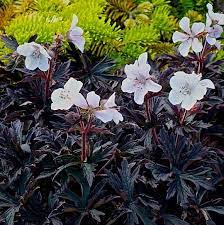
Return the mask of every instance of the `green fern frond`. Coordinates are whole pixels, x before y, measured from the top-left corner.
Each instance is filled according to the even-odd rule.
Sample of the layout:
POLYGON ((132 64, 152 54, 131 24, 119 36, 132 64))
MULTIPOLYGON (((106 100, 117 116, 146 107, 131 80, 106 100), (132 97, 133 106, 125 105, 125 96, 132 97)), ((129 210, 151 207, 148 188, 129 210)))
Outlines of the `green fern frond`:
POLYGON ((174 45, 173 43, 157 42, 150 44, 148 48, 149 52, 151 53, 151 57, 154 58, 159 55, 165 54, 169 54, 173 53, 174 45))
POLYGON ((41 43, 45 43, 44 42, 48 43, 52 41, 55 34, 56 33, 64 33, 68 28, 66 29, 65 25, 61 19, 60 17, 54 19, 54 15, 41 14, 37 12, 33 12, 32 14, 22 14, 13 19, 8 27, 4 28, 7 35, 11 35, 16 38, 17 42, 21 44, 28 41, 31 36, 36 35, 37 35, 37 41, 41 43))
POLYGON ((0 30, 3 30, 5 26, 6 27, 8 25, 11 19, 15 14, 15 9, 14 5, 10 4, 6 5, 5 5, 0 8, 0 16, 1 14, 0 23, 0 30))
POLYGON ((198 12, 193 10, 189 10, 186 14, 185 16, 189 18, 191 19, 189 20, 193 23, 195 22, 199 22, 203 21, 204 17, 203 15, 202 15, 198 12))
POLYGON ((15 11, 17 14, 21 14, 27 12, 27 11, 31 11, 33 9, 34 1, 35 0, 16 0, 15 4, 14 2, 15 7, 15 11))
POLYGON ((108 2, 105 8, 105 13, 109 19, 110 17, 114 22, 118 22, 123 23, 126 22, 124 21, 131 17, 131 14, 134 9, 136 9, 137 5, 131 0, 122 0, 124 1, 116 0, 110 0, 106 1, 108 2))
POLYGON ((166 5, 165 5, 155 8, 155 9, 152 14, 151 17, 153 20, 153 27, 158 31, 156 32, 160 33, 163 37, 164 38, 169 40, 171 37, 173 32, 176 30, 177 26, 177 19, 176 19, 172 16, 171 15, 170 11, 170 7, 166 5))

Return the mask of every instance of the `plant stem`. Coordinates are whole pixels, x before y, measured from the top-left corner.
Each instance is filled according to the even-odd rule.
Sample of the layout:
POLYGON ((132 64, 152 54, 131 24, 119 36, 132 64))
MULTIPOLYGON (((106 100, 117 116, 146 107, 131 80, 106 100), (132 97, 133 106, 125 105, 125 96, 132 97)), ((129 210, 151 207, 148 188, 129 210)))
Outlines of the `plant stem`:
POLYGON ((51 61, 50 64, 48 72, 46 77, 45 86, 45 104, 49 96, 49 92, 51 80, 52 78, 51 79, 52 74, 51 69, 51 61))
POLYGON ((148 121, 151 122, 151 109, 150 111, 151 105, 151 98, 148 93, 145 98, 145 106, 146 116, 148 121))
MULTIPOLYGON (((180 120, 180 126, 182 126, 187 114, 187 110, 184 110, 184 112, 182 118, 180 120)), ((179 134, 177 133, 176 137, 175 146, 177 147, 178 142, 179 138, 179 134)))
POLYGON ((81 161, 83 162, 87 161, 89 155, 88 142, 88 134, 91 128, 93 118, 91 114, 88 120, 87 124, 85 127, 83 121, 80 121, 80 125, 82 134, 82 144, 81 157, 81 161))
POLYGON ((205 44, 204 44, 202 52, 199 54, 198 59, 198 67, 197 74, 198 74, 202 73, 204 64, 204 56, 205 50, 207 45, 205 41, 205 44))

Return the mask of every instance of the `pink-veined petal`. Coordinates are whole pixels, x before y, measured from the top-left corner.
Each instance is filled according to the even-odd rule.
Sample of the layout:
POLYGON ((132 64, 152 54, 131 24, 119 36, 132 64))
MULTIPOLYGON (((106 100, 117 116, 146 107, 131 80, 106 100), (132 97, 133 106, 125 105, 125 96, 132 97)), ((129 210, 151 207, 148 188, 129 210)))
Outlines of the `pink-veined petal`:
POLYGON ((146 52, 144 53, 143 53, 139 56, 138 61, 139 65, 146 64, 147 62, 148 53, 146 52))
POLYGON ((148 91, 147 91, 143 88, 138 88, 134 93, 134 101, 138 104, 140 105, 143 104, 145 95, 146 95, 148 91))
POLYGON ((104 105, 104 108, 109 108, 116 107, 117 106, 115 102, 115 93, 113 93, 109 98, 104 105))
POLYGON ((31 56, 35 50, 35 48, 29 43, 24 43, 23 45, 19 45, 17 48, 17 53, 24 56, 31 56))
POLYGON ((135 87, 134 82, 133 84, 134 81, 130 79, 127 78, 122 81, 121 89, 123 92, 132 93, 134 92, 136 88, 135 87))
POLYGON ((183 86, 185 85, 189 78, 188 79, 188 74, 186 74, 186 73, 182 71, 177 71, 179 72, 175 72, 173 77, 171 77, 170 81, 170 85, 172 89, 177 90, 178 90, 183 86))
POLYGON ((206 87, 199 84, 200 85, 196 85, 195 88, 194 87, 192 91, 191 89, 191 95, 189 95, 193 97, 191 98, 194 98, 198 100, 201 100, 203 98, 207 91, 207 88, 206 87))
POLYGON ((180 20, 179 24, 180 28, 184 31, 189 34, 191 34, 190 25, 190 19, 188 17, 184 17, 180 20))
POLYGON ((160 91, 161 91, 162 87, 162 86, 151 80, 147 80, 146 82, 145 89, 150 92, 156 93, 160 91))
POLYGON ((113 116, 110 112, 110 110, 99 110, 101 111, 96 111, 94 114, 96 118, 100 119, 102 122, 106 123, 112 120, 113 118, 113 116))
POLYGON ((172 39, 174 43, 179 42, 183 42, 189 39, 189 35, 188 35, 184 33, 178 32, 180 31, 175 31, 172 37, 172 39))
POLYGON ((86 100, 82 94, 80 93, 78 93, 78 95, 77 93, 75 97, 74 95, 73 101, 74 105, 77 105, 75 106, 79 107, 83 109, 87 109, 88 107, 87 101, 86 100))
POLYGON ((197 100, 191 96, 190 95, 186 95, 183 100, 181 106, 183 108, 187 110, 189 110, 196 104, 197 100))
POLYGON ((192 45, 192 50, 197 53, 201 52, 203 48, 202 42, 197 39, 199 38, 193 38, 192 45))
POLYGON ((49 69, 49 65, 48 58, 46 56, 42 55, 40 57, 39 66, 38 66, 41 71, 47 71, 49 69))
POLYGON ((213 45, 216 43, 216 38, 212 37, 208 35, 206 37, 206 42, 207 40, 208 44, 213 45))
POLYGON ((66 84, 64 86, 65 89, 68 90, 71 94, 72 95, 78 93, 81 89, 83 85, 84 84, 80 81, 75 80, 77 79, 71 78, 66 82, 66 84))
POLYGON ((87 95, 87 99, 86 97, 87 102, 90 107, 95 108, 99 107, 100 103, 100 96, 98 95, 93 91, 89 92, 87 95))
POLYGON ((129 64, 131 65, 126 65, 124 69, 125 75, 126 73, 127 78, 132 79, 133 79, 133 80, 137 78, 139 74, 138 71, 138 65, 136 64, 129 64))
POLYGON ((207 87, 205 88, 215 89, 215 86, 213 82, 209 79, 204 79, 202 80, 198 83, 202 86, 207 87))
POLYGON ((206 27, 210 27, 212 25, 212 21, 208 13, 206 15, 206 27))
POLYGON ((189 53, 192 42, 192 39, 188 39, 187 41, 182 42, 178 48, 179 51, 182 56, 186 57, 188 54, 189 53))
POLYGON ((170 102, 174 105, 180 104, 183 100, 184 99, 184 95, 179 91, 173 90, 171 90, 169 94, 169 97, 168 98, 170 102))
POLYGON ((193 23, 192 27, 192 31, 193 35, 197 35, 201 33, 205 30, 205 24, 200 22, 201 23, 193 23))
POLYGON ((78 18, 74 13, 71 25, 71 29, 70 27, 71 30, 75 28, 78 22, 78 18))
POLYGON ((52 104, 51 103, 51 108, 52 110, 56 110, 60 109, 63 110, 67 110, 72 107, 73 103, 70 98, 65 98, 61 97, 64 96, 64 90, 63 88, 59 88, 59 89, 54 90, 51 96, 52 104))
POLYGON ((113 121, 117 124, 121 121, 123 121, 123 115, 119 112, 117 112, 119 111, 115 109, 111 109, 110 112, 112 113, 113 117, 113 121))
POLYGON ((31 56, 27 56, 25 60, 25 64, 26 68, 30 70, 34 70, 38 68, 39 64, 39 60, 40 62, 39 58, 33 57, 31 56))

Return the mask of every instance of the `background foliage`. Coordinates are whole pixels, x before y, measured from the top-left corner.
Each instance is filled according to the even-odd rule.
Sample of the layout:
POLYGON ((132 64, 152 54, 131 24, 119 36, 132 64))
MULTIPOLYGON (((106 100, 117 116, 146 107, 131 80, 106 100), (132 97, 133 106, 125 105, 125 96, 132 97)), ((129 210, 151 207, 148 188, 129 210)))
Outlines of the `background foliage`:
MULTIPOLYGON (((202 21, 205 14, 206 3, 213 1, 203 0, 198 1, 192 0, 180 0, 176 1, 164 0, 153 0, 149 1, 141 0, 87 0, 83 1, 75 0, 51 0, 47 1, 41 0, 7 0, 1 2, 1 6, 0 13, 1 17, 0 24, 0 30, 8 35, 14 36, 20 44, 28 40, 33 35, 38 35, 37 41, 43 43, 52 43, 52 35, 59 33, 65 35, 70 26, 72 15, 76 13, 79 18, 79 25, 85 30, 85 38, 88 40, 86 50, 90 51, 97 56, 103 56, 108 55, 116 60, 118 64, 123 65, 146 50, 150 52, 152 58, 161 53, 170 53, 174 50, 171 38, 173 31, 177 28, 179 19, 186 15, 190 17, 193 21, 202 21)), ((5 52, 4 47, 0 43, 0 52, 5 52)))
MULTIPOLYGON (((212 80, 216 86, 186 118, 183 124, 179 121, 182 112, 167 101, 169 77, 177 70, 188 72, 196 70, 196 65, 188 58, 184 58, 174 53, 173 45, 170 39, 180 17, 187 15, 196 21, 203 20, 207 1, 179 0, 174 1, 160 0, 145 1, 141 0, 132 1, 104 0, 67 1, 63 0, 8 0, 1 2, 1 14, 0 26, 1 32, 13 37, 3 37, 0 46, 1 57, 5 56, 0 63, 0 224, 11 225, 143 225, 222 225, 224 211, 224 161, 223 142, 224 124, 223 120, 224 106, 224 92, 222 51, 218 57, 211 53, 204 65, 203 76, 212 80), (56 37, 52 37, 58 33, 65 35, 70 26, 73 12, 79 16, 79 26, 84 29, 87 42, 85 54, 81 57, 73 45, 64 44, 57 46, 59 54, 53 73, 53 84, 50 91, 63 86, 70 76, 83 81, 85 90, 94 90, 105 99, 115 91, 117 95, 117 102, 126 121, 115 126, 111 123, 105 124, 95 121, 96 128, 90 135, 90 148, 92 153, 85 164, 80 161, 81 137, 78 126, 78 119, 74 108, 69 111, 51 111, 51 100, 44 101, 43 82, 35 72, 25 70, 21 62, 13 54, 5 55, 14 52, 19 43, 34 40, 44 44, 54 52, 56 37), (150 63, 154 72, 163 88, 161 95, 152 97, 150 104, 152 117, 150 121, 145 117, 144 106, 137 106, 130 95, 121 93, 120 86, 124 75, 122 66, 115 72, 114 68, 136 59, 144 50, 151 53, 150 63), (158 56, 162 53, 172 53, 158 56)), ((216 7, 222 8, 222 1, 216 1, 216 7)))

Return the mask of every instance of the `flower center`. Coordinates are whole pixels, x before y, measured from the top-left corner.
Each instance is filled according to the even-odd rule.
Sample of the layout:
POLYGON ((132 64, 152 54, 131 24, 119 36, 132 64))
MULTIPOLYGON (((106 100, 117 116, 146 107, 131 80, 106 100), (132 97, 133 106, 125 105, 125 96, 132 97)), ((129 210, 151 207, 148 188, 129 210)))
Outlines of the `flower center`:
POLYGON ((146 78, 144 76, 140 75, 139 76, 136 80, 135 78, 135 85, 145 85, 146 81, 146 78))
POLYGON ((191 94, 191 90, 189 84, 185 84, 185 85, 181 87, 180 92, 181 93, 184 95, 190 95, 191 94))
POLYGON ((35 49, 32 54, 33 57, 38 58, 40 57, 41 53, 40 54, 40 49, 36 47, 35 48, 35 49))
POLYGON ((61 90, 60 97, 61 99, 66 100, 71 100, 70 93, 70 91, 68 90, 63 90, 62 92, 61 90))

